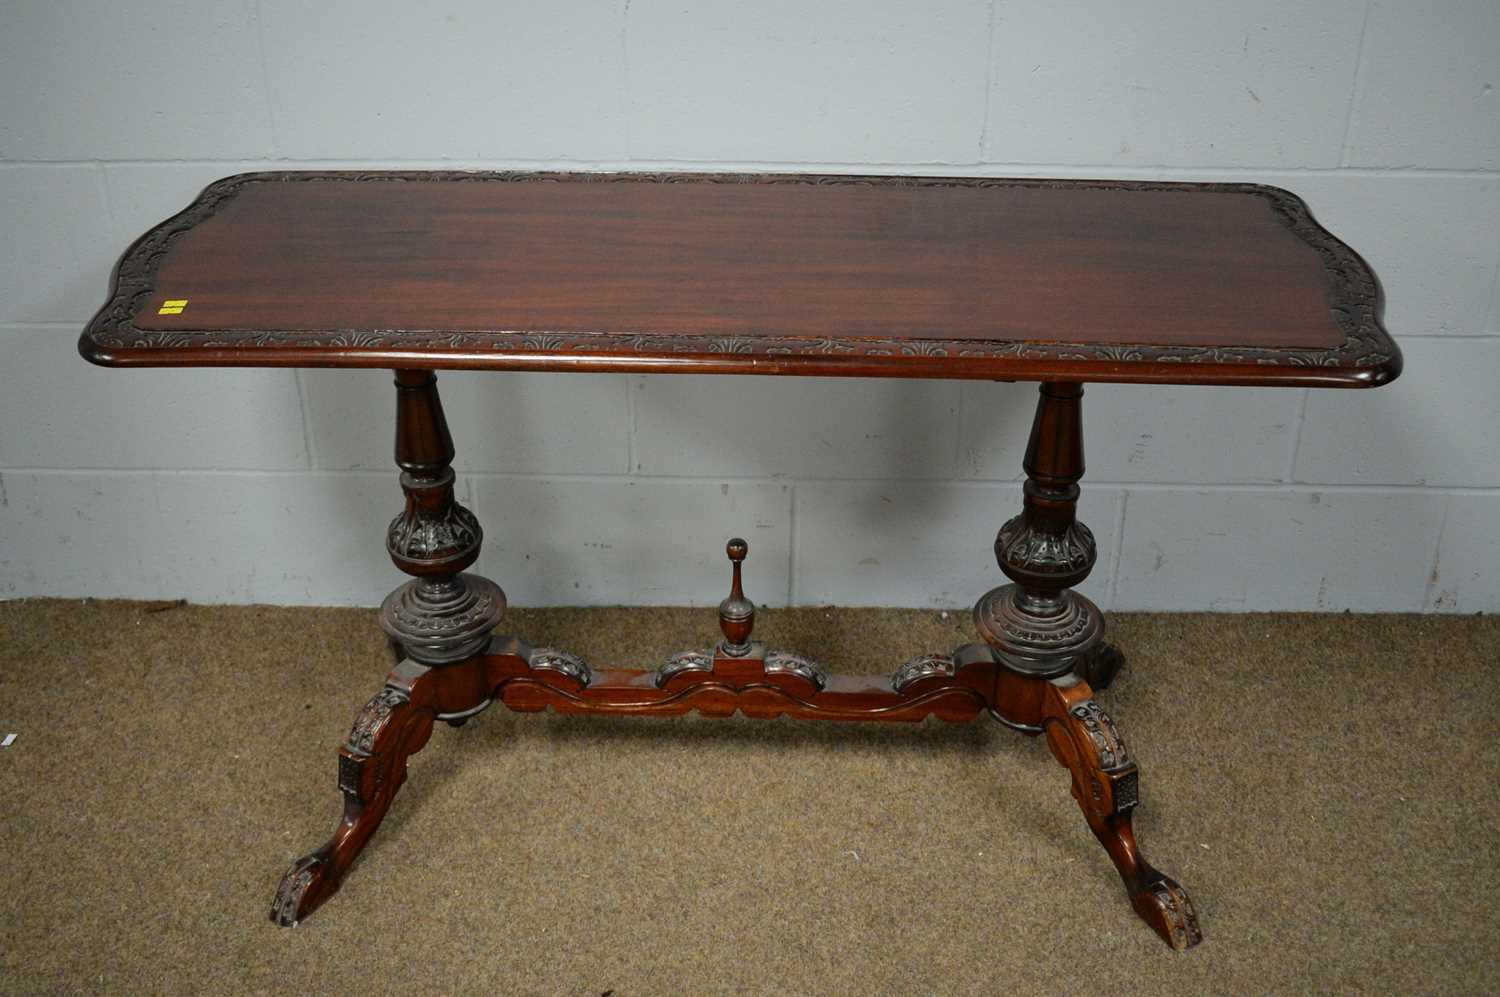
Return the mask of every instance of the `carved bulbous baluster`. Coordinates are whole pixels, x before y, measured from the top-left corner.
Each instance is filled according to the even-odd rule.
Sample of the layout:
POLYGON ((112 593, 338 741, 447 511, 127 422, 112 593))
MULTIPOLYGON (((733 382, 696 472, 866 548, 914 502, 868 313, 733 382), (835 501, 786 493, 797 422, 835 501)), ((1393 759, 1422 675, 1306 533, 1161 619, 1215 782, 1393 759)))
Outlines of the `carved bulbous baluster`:
POLYGON ((1023 513, 1002 525, 995 543, 996 558, 1003 573, 1014 582, 985 594, 974 609, 974 623, 1002 666, 1025 675, 1051 677, 1068 673, 1103 637, 1103 615, 1091 601, 1071 590, 1091 572, 1097 557, 1093 534, 1075 517, 1079 481, 1084 471, 1081 417, 1082 386, 1075 383, 1043 383, 1024 462, 1026 473, 1023 513))
POLYGON ((467 659, 482 648, 505 610, 505 596, 497 585, 479 576, 463 573, 479 556, 483 534, 475 516, 454 499, 453 445, 431 371, 397 371, 395 381, 398 391, 396 461, 402 469, 401 485, 406 497, 406 509, 389 524, 386 547, 397 568, 416 577, 385 599, 380 616, 383 629, 413 659, 433 666, 467 659))

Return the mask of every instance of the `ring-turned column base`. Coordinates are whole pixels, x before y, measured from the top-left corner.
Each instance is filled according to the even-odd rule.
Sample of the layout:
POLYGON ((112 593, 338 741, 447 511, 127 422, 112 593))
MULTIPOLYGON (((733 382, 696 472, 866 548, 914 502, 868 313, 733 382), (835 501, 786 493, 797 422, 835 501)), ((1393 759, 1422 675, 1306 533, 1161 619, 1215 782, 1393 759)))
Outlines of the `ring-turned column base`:
POLYGON ((467 659, 480 651, 503 616, 507 600, 499 586, 482 576, 462 572, 458 575, 416 579, 399 587, 383 601, 380 613, 381 626, 389 636, 400 644, 411 659, 430 665, 452 664, 467 659))
POLYGON ((1066 674, 1101 641, 1104 628, 1102 612, 1092 601, 1068 589, 1049 599, 1038 598, 1013 583, 992 590, 984 595, 975 606, 973 620, 980 635, 991 648, 998 663, 1012 671, 1032 677, 1049 678, 1066 674))

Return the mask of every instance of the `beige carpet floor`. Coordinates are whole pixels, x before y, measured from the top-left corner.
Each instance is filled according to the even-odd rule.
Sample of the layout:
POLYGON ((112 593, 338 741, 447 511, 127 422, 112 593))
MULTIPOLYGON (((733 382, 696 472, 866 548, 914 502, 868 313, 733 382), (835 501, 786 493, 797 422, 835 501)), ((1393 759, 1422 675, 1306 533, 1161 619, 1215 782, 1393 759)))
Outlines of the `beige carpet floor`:
MULTIPOLYGON (((330 834, 338 811, 334 753, 357 709, 381 684, 386 654, 371 611, 30 600, 0 604, 0 732, 18 735, 0 754, 0 992, 220 993, 775 994, 1022 994, 1499 993, 1500 621, 1493 617, 1116 615, 1110 625, 1131 663, 1114 688, 1101 694, 1141 765, 1143 798, 1135 823, 1146 856, 1193 892, 1207 939, 1195 951, 1173 955, 1135 916, 1044 745, 993 724, 868 726, 732 720, 613 720, 488 712, 462 729, 438 728, 379 833, 336 897, 295 930, 273 927, 266 911, 283 868, 330 834)), ((927 611, 765 611, 756 634, 845 670, 886 673, 910 655, 971 640, 966 618, 927 611)), ((574 650, 598 665, 652 665, 668 652, 707 644, 715 632, 712 610, 515 610, 505 628, 574 650)))

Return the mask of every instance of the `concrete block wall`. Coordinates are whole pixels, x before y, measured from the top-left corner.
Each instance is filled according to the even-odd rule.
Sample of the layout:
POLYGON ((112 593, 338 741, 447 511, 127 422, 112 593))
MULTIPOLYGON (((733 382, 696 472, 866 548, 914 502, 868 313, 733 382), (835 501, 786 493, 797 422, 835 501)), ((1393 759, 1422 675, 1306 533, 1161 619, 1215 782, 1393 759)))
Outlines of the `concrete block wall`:
MULTIPOLYGON (((1491 1, 1279 0, 845 2, 577 0, 549 4, 381 2, 12 0, 0 3, 0 495, 0 598, 50 594, 370 606, 402 579, 382 554, 382 529, 401 501, 390 459, 393 392, 380 372, 101 371, 76 358, 76 332, 104 298, 110 265, 131 239, 218 177, 246 169, 332 167, 796 170, 1248 180, 1288 187, 1372 262, 1387 290, 1387 322, 1406 353, 1406 373, 1393 387, 1371 392, 1094 386, 1084 401, 1090 465, 1081 512, 1100 538, 1100 563, 1084 590, 1108 608, 1168 610, 1496 611, 1500 601, 1500 6, 1491 1)), ((982 383, 455 373, 440 379, 459 449, 460 491, 488 529, 481 566, 520 604, 714 604, 725 584, 722 540, 741 533, 752 541, 746 584, 758 602, 966 608, 999 578, 988 543, 1014 509, 1034 386, 982 383)))

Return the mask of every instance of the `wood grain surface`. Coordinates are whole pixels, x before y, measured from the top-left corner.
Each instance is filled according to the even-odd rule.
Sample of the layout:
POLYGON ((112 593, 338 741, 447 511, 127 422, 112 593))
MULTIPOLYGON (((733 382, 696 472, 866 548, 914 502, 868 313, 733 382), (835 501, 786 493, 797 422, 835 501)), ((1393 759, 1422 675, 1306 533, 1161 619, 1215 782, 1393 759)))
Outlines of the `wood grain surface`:
POLYGON ((1364 262, 1314 223, 1299 200, 1283 191, 1250 185, 944 178, 595 174, 288 173, 229 177, 134 245, 119 267, 114 296, 84 334, 83 353, 97 363, 128 363, 610 369, 1256 383, 1380 383, 1399 371, 1399 352, 1378 323, 1379 289, 1364 262))

